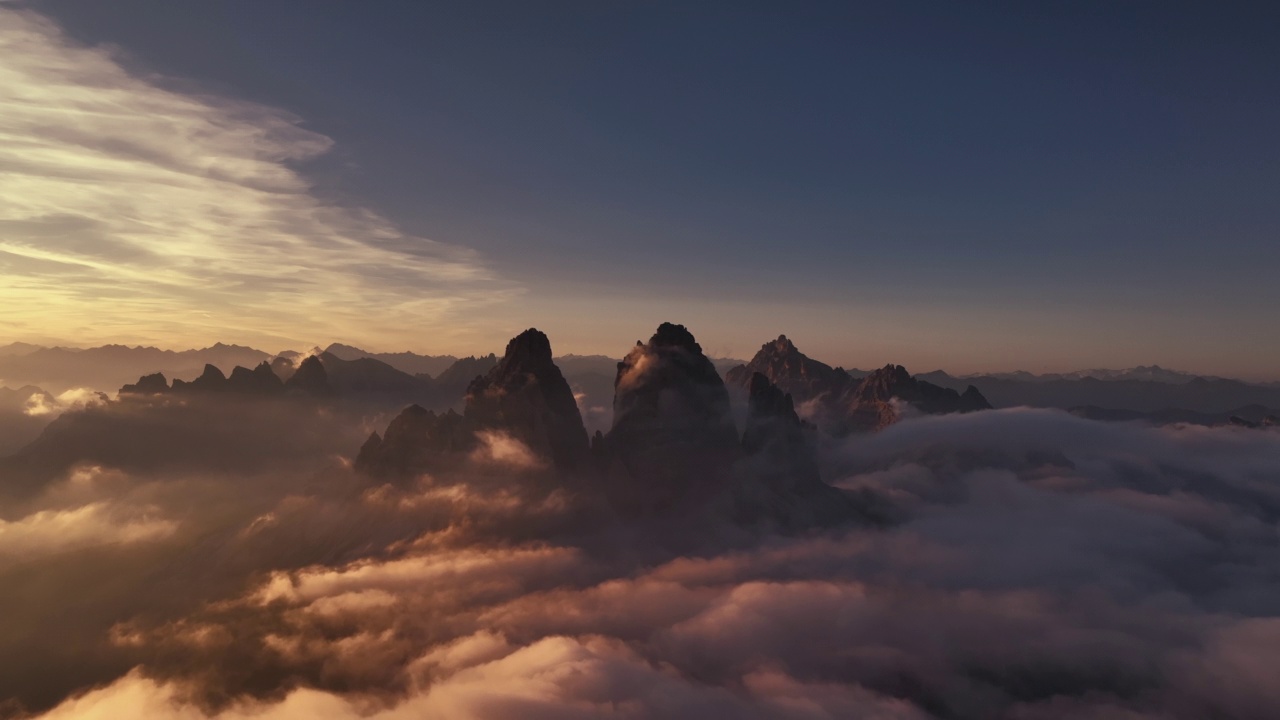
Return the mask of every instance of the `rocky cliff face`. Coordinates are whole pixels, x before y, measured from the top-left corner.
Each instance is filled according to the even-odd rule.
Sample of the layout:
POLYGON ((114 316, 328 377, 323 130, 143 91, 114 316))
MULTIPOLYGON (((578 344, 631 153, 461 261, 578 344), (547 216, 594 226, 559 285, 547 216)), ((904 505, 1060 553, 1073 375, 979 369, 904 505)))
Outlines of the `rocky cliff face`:
POLYGON ((642 514, 704 501, 721 490, 728 480, 727 470, 741 453, 737 432, 730 416, 728 393, 716 370, 685 326, 663 323, 647 343, 639 342, 618 366, 615 388, 613 425, 597 452, 604 454, 609 486, 621 506, 642 514))
POLYGON ((464 414, 451 411, 438 415, 415 405, 406 409, 392 422, 384 436, 372 435, 357 458, 357 467, 374 474, 411 475, 459 461, 478 447, 477 433, 490 429, 514 440, 558 470, 571 471, 583 465, 588 455, 588 439, 571 390, 553 361, 549 339, 539 331, 531 328, 510 341, 503 358, 483 375, 474 379, 467 390, 464 414))
POLYGON ((467 389, 465 418, 478 429, 492 428, 509 433, 539 455, 549 459, 559 469, 573 469, 583 463, 588 453, 588 438, 572 390, 552 359, 551 345, 546 335, 535 329, 529 329, 510 341, 500 362, 485 375, 474 380, 467 389))
POLYGON ((814 426, 801 420, 795 411, 792 398, 760 373, 754 373, 751 378, 748 413, 742 441, 744 456, 737 463, 734 490, 736 519, 743 525, 764 525, 789 532, 838 523, 860 515, 853 501, 841 491, 822 482, 816 455, 817 430, 814 426))
POLYGON ((459 414, 450 410, 441 415, 412 404, 391 421, 384 435, 373 433, 361 448, 355 462, 357 469, 372 475, 388 479, 412 477, 444 468, 456 463, 474 449, 477 443, 474 431, 459 414))

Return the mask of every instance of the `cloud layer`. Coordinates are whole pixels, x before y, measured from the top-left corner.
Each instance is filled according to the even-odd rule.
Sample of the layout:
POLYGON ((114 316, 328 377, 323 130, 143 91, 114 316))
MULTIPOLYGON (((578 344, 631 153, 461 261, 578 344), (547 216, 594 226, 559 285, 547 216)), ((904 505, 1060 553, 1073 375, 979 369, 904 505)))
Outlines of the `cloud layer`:
MULTIPOLYGON (((281 455, 269 472, 127 462, 128 470, 81 466, 47 475, 39 492, 9 505, 0 537, 20 538, 24 555, 0 554, 0 582, 42 578, 5 610, 8 643, 0 643, 0 690, 50 718, 138 717, 143 718, 694 718, 1267 718, 1280 710, 1270 667, 1280 648, 1280 433, 1229 428, 1149 428, 1091 422, 1053 411, 1009 410, 907 420, 881 433, 826 447, 823 467, 842 487, 879 497, 897 519, 892 525, 788 538, 766 536, 725 545, 719 537, 689 554, 634 553, 657 540, 583 514, 584 506, 567 489, 529 481, 540 470, 486 455, 455 471, 398 486, 370 484, 338 458, 325 467, 281 455), (69 539, 51 530, 76 512, 94 520, 69 539), (57 629, 59 644, 23 642, 37 635, 57 629), (58 620, 72 607, 84 608, 70 627, 58 620)), ((253 429, 254 441, 269 448, 296 434, 332 446, 321 418, 304 412, 253 429)), ((244 436, 213 437, 204 442, 244 444, 244 436)))
POLYGON ((377 344, 399 337, 406 326, 450 335, 444 323, 456 310, 505 298, 512 289, 496 280, 472 252, 404 234, 387 220, 361 208, 339 207, 320 200, 294 167, 329 150, 332 140, 300 127, 298 119, 276 109, 167 89, 161 81, 124 70, 111 49, 80 46, 44 17, 6 3, 0 6, 0 194, 0 270, 8 280, 0 290, 0 328, 13 337, 73 337, 84 343, 131 338, 137 341, 196 342, 212 337, 268 345, 339 337, 377 344))

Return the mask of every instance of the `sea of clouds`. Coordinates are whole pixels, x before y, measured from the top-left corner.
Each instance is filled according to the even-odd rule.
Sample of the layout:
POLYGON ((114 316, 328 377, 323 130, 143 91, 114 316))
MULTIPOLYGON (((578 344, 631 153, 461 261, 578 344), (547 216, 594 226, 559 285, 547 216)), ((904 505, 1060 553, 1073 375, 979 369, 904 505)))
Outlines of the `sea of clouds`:
MULTIPOLYGON (((57 467, 29 461, 6 471, 25 475, 0 518, 0 709, 50 718, 695 718, 1270 718, 1280 715, 1273 660, 1280 655, 1280 431, 1102 424, 1056 412, 1024 409, 908 419, 881 433, 830 444, 821 452, 826 479, 878 504, 888 523, 791 536, 731 534, 697 527, 677 551, 650 527, 620 527, 580 482, 555 477, 504 436, 495 436, 457 473, 387 485, 352 473, 348 461, 363 432, 312 407, 278 406, 217 435, 199 435, 204 408, 168 409, 165 462, 146 446, 118 453, 105 465, 87 444, 59 450, 94 460, 57 467)), ((99 417, 99 429, 121 425, 122 406, 76 414, 99 417)))

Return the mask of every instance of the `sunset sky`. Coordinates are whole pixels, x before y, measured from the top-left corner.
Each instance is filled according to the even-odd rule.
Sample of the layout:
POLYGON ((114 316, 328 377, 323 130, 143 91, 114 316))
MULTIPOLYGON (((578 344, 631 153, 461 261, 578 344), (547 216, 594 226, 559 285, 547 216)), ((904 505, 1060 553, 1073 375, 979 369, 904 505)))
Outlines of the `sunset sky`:
POLYGON ((1280 51, 1276 7, 1159 2, 943 3, 676 4, 263 0, 176 3, 171 0, 0 0, 0 342, 149 344, 182 349, 229 341, 275 351, 339 341, 379 350, 464 354, 497 351, 517 330, 534 325, 549 333, 557 352, 620 354, 664 320, 685 323, 712 355, 745 356, 783 332, 810 355, 851 368, 901 363, 914 371, 1059 370, 1151 364, 1253 379, 1280 380, 1280 51))

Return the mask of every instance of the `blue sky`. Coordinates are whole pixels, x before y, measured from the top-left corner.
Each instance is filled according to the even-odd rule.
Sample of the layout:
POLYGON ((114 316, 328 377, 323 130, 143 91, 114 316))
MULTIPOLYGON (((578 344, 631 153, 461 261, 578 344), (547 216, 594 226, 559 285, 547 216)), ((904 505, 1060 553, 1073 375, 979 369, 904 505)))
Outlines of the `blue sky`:
MULTIPOLYGON (((65 33, 55 44, 101 48, 128 74, 168 93, 261 104, 329 142, 326 150, 287 158, 317 203, 369 212, 398 229, 401 249, 426 238, 474 266, 465 288, 452 285, 382 326, 306 324, 326 307, 320 303, 287 323, 236 330, 231 321, 141 329, 135 307, 97 324, 131 340, 188 344, 201 334, 265 344, 340 340, 389 349, 448 352, 487 351, 529 324, 548 330, 558 351, 619 353, 663 319, 687 323, 710 350, 742 356, 782 331, 828 363, 865 367, 895 361, 915 370, 1052 370, 1156 363, 1212 373, 1262 377, 1280 376, 1279 284, 1280 110, 1280 11, 1264 4, 1102 3, 473 3, 291 1, 35 0, 10 4, 47 17, 65 33)), ((411 295, 415 283, 385 263, 335 261, 367 274, 331 301, 374 313, 387 286, 411 295)), ((258 270, 242 289, 271 286, 275 308, 289 305, 287 291, 258 270)), ((39 339, 29 323, 9 333, 39 339)))

